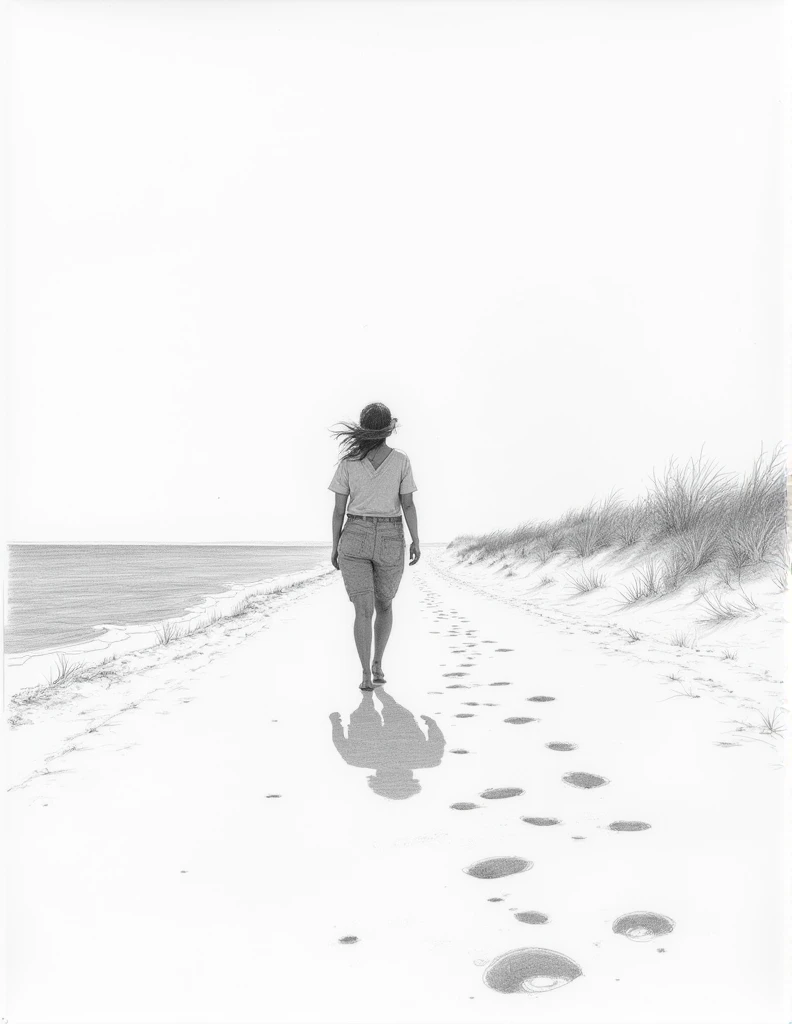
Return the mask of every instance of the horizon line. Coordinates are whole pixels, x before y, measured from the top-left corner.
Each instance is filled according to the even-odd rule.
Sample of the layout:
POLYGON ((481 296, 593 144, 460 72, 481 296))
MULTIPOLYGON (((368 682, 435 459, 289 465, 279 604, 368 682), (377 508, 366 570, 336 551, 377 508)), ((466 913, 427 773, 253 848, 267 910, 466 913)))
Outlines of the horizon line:
MULTIPOLYGON (((146 540, 130 541, 65 541, 35 540, 33 541, 5 541, 6 547, 23 546, 297 546, 332 547, 332 543, 325 540, 321 541, 308 540, 264 541, 243 540, 237 541, 150 541, 146 540)), ((450 543, 446 539, 437 541, 422 541, 422 545, 450 543)))

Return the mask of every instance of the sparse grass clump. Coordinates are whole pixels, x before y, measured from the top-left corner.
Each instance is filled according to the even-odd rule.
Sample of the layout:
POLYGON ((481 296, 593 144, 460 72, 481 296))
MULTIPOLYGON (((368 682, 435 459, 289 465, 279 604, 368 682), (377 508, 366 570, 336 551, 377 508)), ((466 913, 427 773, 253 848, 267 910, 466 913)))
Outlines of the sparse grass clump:
POLYGON ((781 735, 785 730, 783 723, 783 712, 779 707, 770 712, 759 712, 762 726, 762 731, 771 735, 781 735))
POLYGON ((587 573, 585 568, 578 577, 568 576, 575 590, 579 593, 587 593, 596 589, 603 588, 606 584, 606 577, 601 574, 594 571, 587 573))
POLYGON ((777 590, 782 593, 788 589, 789 571, 785 564, 781 564, 776 566, 773 570, 773 581, 777 590))
POLYGON ((160 624, 155 631, 159 644, 166 646, 172 642, 181 638, 183 634, 181 627, 173 622, 167 621, 160 624))
POLYGON ((9 699, 9 724, 13 728, 23 724, 27 713, 58 705, 70 699, 70 687, 96 678, 101 681, 110 680, 106 685, 110 685, 116 670, 107 666, 116 660, 115 656, 108 656, 95 665, 90 665, 82 660, 70 659, 62 654, 57 654, 55 663, 41 684, 23 689, 9 699))
POLYGON ((664 594, 669 594, 679 589, 685 581, 687 573, 687 566, 683 555, 678 551, 672 551, 671 554, 661 560, 659 569, 660 577, 659 590, 664 594))
POLYGON ((52 687, 57 686, 61 686, 72 682, 82 674, 85 670, 86 666, 84 661, 69 660, 65 655, 57 654, 55 666, 51 668, 45 684, 52 687))
POLYGON ((245 614, 250 608, 250 600, 248 596, 246 596, 235 603, 229 612, 227 617, 238 617, 245 614))
POLYGON ((721 594, 709 592, 704 595, 702 602, 706 609, 703 617, 706 622, 716 625, 748 615, 758 609, 756 601, 743 592, 739 598, 728 599, 721 594))
POLYGON ((630 583, 621 590, 625 603, 632 604, 645 599, 655 597, 662 592, 661 574, 657 564, 654 560, 650 560, 643 568, 637 570, 636 575, 630 583))

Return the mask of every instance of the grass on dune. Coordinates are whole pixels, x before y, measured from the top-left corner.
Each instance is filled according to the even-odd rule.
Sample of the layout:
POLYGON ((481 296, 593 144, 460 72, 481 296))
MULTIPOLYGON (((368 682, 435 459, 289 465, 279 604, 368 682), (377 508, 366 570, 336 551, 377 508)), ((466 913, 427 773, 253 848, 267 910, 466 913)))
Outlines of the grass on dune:
POLYGON ((588 573, 584 568, 578 576, 569 575, 570 582, 576 591, 581 594, 587 593, 593 590, 601 588, 606 585, 606 578, 601 574, 594 571, 588 573))
POLYGON ((777 708, 772 711, 762 712, 759 713, 762 726, 762 731, 772 735, 779 735, 785 731, 785 727, 783 724, 783 712, 781 708, 777 708))
POLYGON ((612 493, 605 499, 568 512, 553 521, 528 521, 512 529, 458 537, 449 546, 460 560, 473 562, 511 556, 535 561, 540 567, 558 555, 587 558, 607 550, 617 553, 633 549, 653 553, 622 591, 627 604, 673 592, 705 575, 713 575, 726 587, 740 587, 745 579, 771 576, 780 591, 787 586, 786 531, 787 482, 781 449, 761 453, 746 476, 727 474, 701 455, 682 465, 672 459, 662 473, 653 475, 646 494, 628 503, 612 493))

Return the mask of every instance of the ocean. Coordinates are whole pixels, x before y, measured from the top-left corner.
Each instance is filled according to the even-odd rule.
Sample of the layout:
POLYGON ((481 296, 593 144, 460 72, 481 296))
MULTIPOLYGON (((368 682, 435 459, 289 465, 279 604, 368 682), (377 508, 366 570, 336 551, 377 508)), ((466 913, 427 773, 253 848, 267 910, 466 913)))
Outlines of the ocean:
POLYGON ((329 564, 330 546, 196 545, 10 545, 8 551, 8 589, 6 607, 5 652, 24 653, 99 638, 104 631, 95 627, 150 623, 181 615, 204 599, 234 587, 329 564))

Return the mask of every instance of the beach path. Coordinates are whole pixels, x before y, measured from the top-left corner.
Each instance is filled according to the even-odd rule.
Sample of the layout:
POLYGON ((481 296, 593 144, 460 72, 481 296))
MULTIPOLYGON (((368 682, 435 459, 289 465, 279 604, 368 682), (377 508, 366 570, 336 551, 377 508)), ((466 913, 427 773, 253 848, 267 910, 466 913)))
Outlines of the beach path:
POLYGON ((748 1022, 781 1020, 781 895, 767 880, 780 877, 782 780, 771 745, 741 740, 738 706, 706 688, 684 649, 649 661, 608 630, 566 628, 484 596, 437 573, 427 559, 405 573, 386 661, 386 697, 363 695, 351 632, 352 610, 339 579, 307 589, 243 643, 212 658, 174 660, 172 683, 48 763, 51 771, 8 794, 9 1017, 11 1021, 258 1022, 559 1022, 748 1022), (579 969, 521 968, 533 990, 504 994, 494 962, 509 951, 529 948, 554 951, 579 969), (672 673, 688 681, 700 697, 676 696, 672 673))

